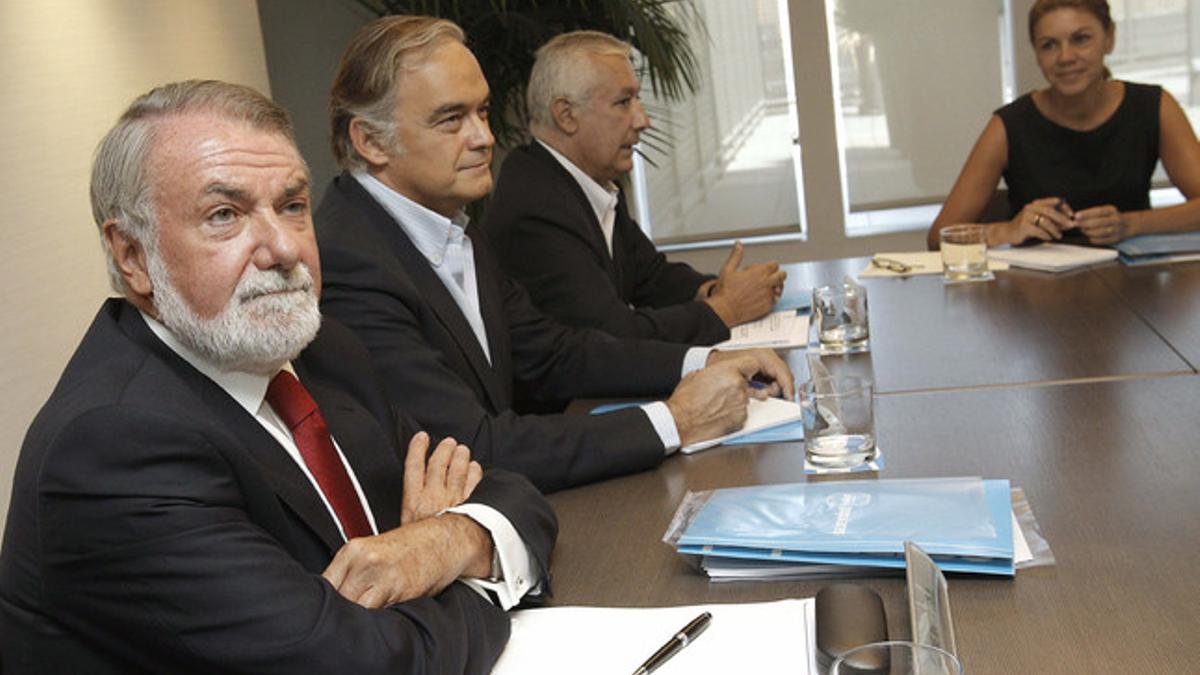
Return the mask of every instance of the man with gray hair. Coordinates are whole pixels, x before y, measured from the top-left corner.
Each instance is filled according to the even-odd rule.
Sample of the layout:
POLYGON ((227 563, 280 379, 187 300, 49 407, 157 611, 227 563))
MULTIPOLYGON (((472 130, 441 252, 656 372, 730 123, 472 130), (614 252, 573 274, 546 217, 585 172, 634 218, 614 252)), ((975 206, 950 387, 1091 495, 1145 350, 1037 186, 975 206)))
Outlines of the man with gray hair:
POLYGON ((0 564, 0 644, 6 673, 79 672, 488 672, 510 634, 506 610, 542 584, 557 528, 553 514, 533 486, 517 475, 481 470, 466 447, 446 438, 429 454, 430 439, 384 397, 365 348, 342 326, 319 316, 320 268, 311 220, 308 171, 295 146, 287 113, 253 89, 214 81, 189 81, 162 86, 136 99, 101 143, 93 165, 92 202, 115 289, 123 296, 105 302, 26 436, 17 466, 0 564))
POLYGON ((487 122, 489 87, 456 24, 430 17, 392 16, 371 22, 351 38, 330 93, 334 151, 345 171, 328 188, 316 216, 325 282, 322 310, 354 329, 372 353, 391 396, 428 429, 468 443, 483 466, 499 466, 520 472, 548 491, 654 467, 682 445, 723 435, 743 424, 750 395, 765 396, 767 391, 751 390, 748 380, 757 374, 772 382, 772 393, 793 392, 792 374, 773 351, 724 354, 647 340, 616 340, 600 332, 567 328, 536 309, 520 286, 502 274, 483 233, 468 223, 463 208, 489 191, 493 139, 487 122), (516 387, 543 401, 602 396, 649 397, 670 393, 667 400, 602 415, 518 414, 514 408, 516 387))
POLYGON ((786 274, 774 262, 740 268, 744 249, 738 241, 717 278, 699 273, 686 264, 668 262, 631 217, 617 178, 632 169, 635 146, 650 121, 639 99, 640 86, 630 60, 631 46, 609 35, 593 31, 578 31, 557 36, 539 49, 526 91, 533 143, 515 149, 505 158, 484 222, 505 271, 526 287, 538 307, 568 325, 598 328, 618 337, 638 337, 705 345, 728 339, 731 327, 766 315, 780 295, 786 274))

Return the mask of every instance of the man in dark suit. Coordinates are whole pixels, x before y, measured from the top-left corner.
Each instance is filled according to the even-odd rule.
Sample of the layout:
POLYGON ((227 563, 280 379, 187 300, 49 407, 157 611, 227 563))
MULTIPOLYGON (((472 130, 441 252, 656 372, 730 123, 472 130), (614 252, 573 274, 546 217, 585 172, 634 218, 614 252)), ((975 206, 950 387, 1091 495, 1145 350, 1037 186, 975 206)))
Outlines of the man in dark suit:
POLYGON ((616 179, 632 169, 635 143, 650 121, 638 99, 639 83, 630 61, 630 46, 608 35, 590 30, 558 35, 538 50, 526 95, 534 142, 516 149, 506 157, 484 223, 504 270, 527 288, 536 306, 569 325, 599 328, 619 337, 639 337, 706 345, 729 339, 729 328, 768 314, 782 290, 785 274, 775 262, 739 269, 744 251, 739 241, 717 277, 702 275, 686 264, 668 262, 629 214, 624 193, 616 179))
POLYGON ((774 353, 765 351, 726 355, 650 341, 615 340, 600 332, 567 329, 534 308, 524 290, 501 272, 482 233, 467 224, 462 208, 489 191, 492 140, 487 121, 488 86, 457 25, 428 17, 387 17, 368 24, 351 40, 332 87, 333 139, 338 162, 347 170, 327 190, 316 216, 325 283, 322 310, 351 326, 370 349, 392 396, 432 432, 451 435, 469 444, 481 463, 520 471, 546 491, 652 467, 681 445, 726 433, 744 422, 750 377, 762 373, 777 391, 792 391, 792 375, 774 353), (583 396, 655 396, 676 389, 667 401, 598 416, 522 415, 513 412, 514 382, 544 400, 563 400, 583 396))
POLYGON ((310 216, 307 168, 295 148, 286 112, 251 89, 222 83, 193 81, 163 86, 137 99, 101 144, 93 167, 92 200, 115 287, 126 297, 106 301, 25 438, 17 468, 0 564, 0 639, 6 672, 400 672, 489 672, 509 636, 507 609, 544 581, 557 524, 547 504, 524 478, 502 472, 482 472, 465 447, 444 440, 427 459, 428 435, 413 435, 402 464, 401 447, 416 428, 396 412, 375 379, 368 353, 348 330, 318 314, 319 264, 310 216))

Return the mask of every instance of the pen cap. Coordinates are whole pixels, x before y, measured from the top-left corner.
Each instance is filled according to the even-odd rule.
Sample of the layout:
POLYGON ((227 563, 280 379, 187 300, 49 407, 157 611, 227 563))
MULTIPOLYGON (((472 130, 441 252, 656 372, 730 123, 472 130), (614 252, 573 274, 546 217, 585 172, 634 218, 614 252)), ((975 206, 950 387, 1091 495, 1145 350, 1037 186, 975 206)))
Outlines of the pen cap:
MULTIPOLYGON (((881 597, 872 589, 854 584, 832 584, 824 587, 817 593, 815 601, 817 658, 820 672, 826 673, 835 659, 850 650, 871 643, 888 640, 886 617, 881 597)), ((889 668, 885 652, 882 657, 869 662, 855 663, 857 671, 866 674, 887 675, 889 668)))

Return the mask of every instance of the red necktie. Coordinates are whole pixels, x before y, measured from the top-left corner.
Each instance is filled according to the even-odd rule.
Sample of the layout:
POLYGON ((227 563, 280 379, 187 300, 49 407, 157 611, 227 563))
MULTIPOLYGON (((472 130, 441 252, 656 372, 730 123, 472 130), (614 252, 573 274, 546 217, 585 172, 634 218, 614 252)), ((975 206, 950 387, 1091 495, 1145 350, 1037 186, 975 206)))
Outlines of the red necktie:
POLYGON ((265 399, 288 427, 304 461, 337 516, 347 539, 373 535, 369 521, 348 474, 335 448, 326 423, 315 402, 297 378, 287 371, 280 371, 270 382, 265 399))

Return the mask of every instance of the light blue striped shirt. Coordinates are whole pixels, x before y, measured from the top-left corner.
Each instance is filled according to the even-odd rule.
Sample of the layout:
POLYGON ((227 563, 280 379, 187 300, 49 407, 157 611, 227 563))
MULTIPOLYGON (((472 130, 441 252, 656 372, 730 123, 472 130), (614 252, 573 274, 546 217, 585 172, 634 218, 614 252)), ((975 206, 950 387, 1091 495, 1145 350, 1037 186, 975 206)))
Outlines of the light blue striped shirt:
POLYGON ((464 211, 452 218, 447 218, 407 198, 364 171, 355 171, 352 175, 393 218, 430 264, 468 321, 489 363, 491 359, 486 330, 481 313, 475 271, 474 255, 471 240, 465 234, 468 218, 464 211))

